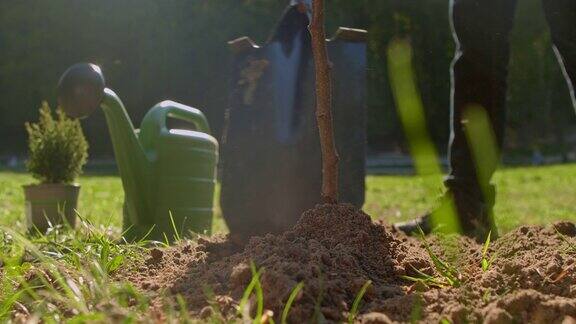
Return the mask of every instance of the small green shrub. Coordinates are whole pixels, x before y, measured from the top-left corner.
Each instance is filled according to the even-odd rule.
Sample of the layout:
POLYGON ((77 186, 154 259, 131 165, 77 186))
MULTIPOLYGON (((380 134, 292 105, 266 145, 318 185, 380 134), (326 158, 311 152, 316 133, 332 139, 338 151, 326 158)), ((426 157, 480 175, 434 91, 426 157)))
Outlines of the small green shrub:
POLYGON ((47 102, 43 102, 40 110, 40 115, 38 123, 26 123, 25 126, 28 133, 29 141, 29 159, 26 166, 29 172, 37 179, 44 183, 72 183, 78 176, 82 172, 82 168, 86 162, 88 154, 88 144, 85 138, 79 121, 68 118, 60 108, 56 110, 56 118, 53 117, 52 112, 47 102))

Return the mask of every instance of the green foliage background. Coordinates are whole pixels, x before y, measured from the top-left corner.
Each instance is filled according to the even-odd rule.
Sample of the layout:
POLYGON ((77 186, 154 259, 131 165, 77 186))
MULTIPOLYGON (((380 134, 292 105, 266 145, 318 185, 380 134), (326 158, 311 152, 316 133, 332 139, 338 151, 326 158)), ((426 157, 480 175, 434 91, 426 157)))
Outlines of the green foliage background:
MULTIPOLYGON (((247 34, 260 43, 264 43, 289 0, 20 0, 16 1, 0 1, 0 154, 13 153, 23 154, 26 149, 24 122, 34 118, 38 104, 45 99, 55 104, 55 86, 61 73, 71 64, 82 61, 95 62, 103 67, 109 83, 124 100, 132 118, 137 124, 149 108, 159 101, 169 98, 200 108, 205 112, 218 136, 222 129, 224 111, 228 101, 228 79, 231 57, 225 42, 247 34)), ((390 40, 397 36, 410 36, 414 48, 415 68, 432 138, 441 151, 445 150, 449 129, 449 67, 453 52, 453 43, 448 21, 448 0, 327 0, 329 31, 334 31, 338 25, 369 29, 369 138, 372 149, 394 149, 404 147, 402 133, 388 84, 385 53, 390 40)), ((573 117, 566 88, 552 53, 547 28, 541 13, 540 0, 520 1, 514 33, 509 100, 509 148, 529 149, 544 139, 551 139, 561 147, 564 131, 573 117)), ((111 156, 111 148, 103 115, 98 113, 82 123, 95 156, 111 156)))

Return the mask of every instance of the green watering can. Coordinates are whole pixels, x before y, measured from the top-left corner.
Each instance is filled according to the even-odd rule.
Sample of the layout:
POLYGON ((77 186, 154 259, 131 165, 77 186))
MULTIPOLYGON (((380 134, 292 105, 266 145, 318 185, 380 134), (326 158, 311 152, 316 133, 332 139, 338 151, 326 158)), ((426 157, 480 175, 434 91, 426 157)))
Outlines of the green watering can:
POLYGON ((135 130, 121 100, 112 90, 105 87, 105 80, 100 68, 93 64, 80 63, 72 66, 61 77, 58 88, 60 106, 70 116, 76 118, 85 118, 100 106, 104 110, 125 194, 124 213, 124 227, 125 237, 129 240, 141 239, 166 240, 170 241, 191 231, 210 234, 212 225, 214 192, 216 181, 216 167, 218 159, 218 141, 211 135, 207 119, 200 110, 171 101, 164 101, 153 107, 143 118, 140 130, 135 130), (167 125, 168 117, 191 123, 197 131, 170 129, 167 125))

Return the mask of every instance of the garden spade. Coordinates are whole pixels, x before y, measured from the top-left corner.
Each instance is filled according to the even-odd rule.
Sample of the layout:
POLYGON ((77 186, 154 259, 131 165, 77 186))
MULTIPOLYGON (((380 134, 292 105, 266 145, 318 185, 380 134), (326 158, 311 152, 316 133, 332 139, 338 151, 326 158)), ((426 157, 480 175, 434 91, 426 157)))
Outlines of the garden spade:
POLYGON ((63 75, 58 86, 60 106, 70 117, 85 118, 100 107, 105 114, 125 194, 124 213, 124 228, 126 237, 130 240, 142 238, 171 241, 190 231, 208 234, 211 230, 213 214, 213 199, 216 180, 216 166, 218 159, 218 141, 210 135, 210 129, 206 118, 200 110, 171 101, 163 101, 152 108, 144 117, 139 130, 135 129, 120 98, 110 89, 106 88, 105 80, 100 68, 93 64, 80 63, 70 67, 63 75), (167 125, 167 119, 175 119, 190 123, 194 130, 171 129, 167 125))
MULTIPOLYGON (((322 185, 321 151, 316 114, 314 66, 309 28, 311 13, 311 0, 292 0, 266 44, 258 46, 246 36, 229 42, 234 55, 233 69, 231 73, 232 89, 224 134, 222 138, 222 179, 221 206, 224 217, 233 236, 243 239, 268 233, 279 233, 292 227, 303 212, 312 208, 319 202, 322 185)), ((339 183, 340 201, 362 207, 365 196, 365 159, 367 147, 366 122, 366 62, 366 31, 341 27, 327 45, 332 67, 333 81, 335 142, 341 158, 339 170, 339 183)))

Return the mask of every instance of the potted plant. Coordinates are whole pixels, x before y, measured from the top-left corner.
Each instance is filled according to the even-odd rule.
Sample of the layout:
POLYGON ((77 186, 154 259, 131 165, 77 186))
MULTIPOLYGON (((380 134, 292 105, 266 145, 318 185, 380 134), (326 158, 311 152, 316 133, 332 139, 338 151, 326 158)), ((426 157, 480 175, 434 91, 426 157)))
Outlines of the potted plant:
POLYGON ((24 190, 26 202, 26 215, 29 228, 38 230, 43 233, 52 225, 67 223, 73 228, 77 219, 75 212, 79 195, 80 186, 74 182, 81 172, 87 158, 88 143, 85 138, 79 120, 69 119, 62 110, 57 109, 55 119, 47 102, 43 102, 40 111, 39 121, 35 123, 25 123, 29 139, 29 158, 26 165, 27 169, 41 183, 24 186, 24 190))

